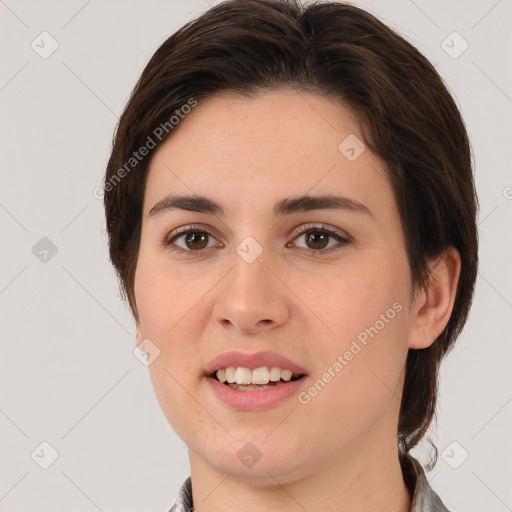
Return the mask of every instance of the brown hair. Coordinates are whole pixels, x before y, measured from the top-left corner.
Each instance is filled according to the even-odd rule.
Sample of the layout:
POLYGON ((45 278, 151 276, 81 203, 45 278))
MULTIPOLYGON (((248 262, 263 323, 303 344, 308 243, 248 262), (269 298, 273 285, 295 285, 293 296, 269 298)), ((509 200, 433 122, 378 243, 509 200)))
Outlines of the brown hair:
POLYGON ((478 261, 476 216, 478 204, 473 180, 471 150, 463 119, 444 82, 429 61, 412 45, 369 13, 352 5, 336 2, 315 3, 304 6, 293 0, 228 0, 210 9, 185 25, 165 41, 151 58, 134 89, 117 127, 105 177, 104 198, 111 260, 118 273, 123 297, 128 299, 134 317, 138 319, 134 294, 134 279, 140 240, 143 198, 149 157, 133 163, 133 171, 126 166, 137 150, 155 138, 155 128, 165 125, 169 128, 156 144, 162 144, 170 132, 169 119, 183 111, 183 106, 221 91, 249 95, 271 89, 286 88, 317 93, 334 98, 353 108, 358 115, 366 145, 385 162, 401 218, 413 285, 416 290, 428 281, 428 261, 451 245, 459 251, 462 263, 453 312, 445 329, 429 349, 409 350, 398 427, 400 452, 405 455, 424 436, 435 414, 439 365, 464 326, 472 300, 478 261))

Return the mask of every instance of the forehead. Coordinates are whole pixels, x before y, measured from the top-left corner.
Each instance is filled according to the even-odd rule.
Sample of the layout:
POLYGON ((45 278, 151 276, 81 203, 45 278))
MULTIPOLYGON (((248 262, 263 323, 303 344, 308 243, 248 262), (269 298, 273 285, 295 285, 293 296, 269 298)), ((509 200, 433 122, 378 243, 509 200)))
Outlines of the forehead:
MULTIPOLYGON (((340 135, 353 133, 362 139, 359 126, 359 120, 353 111, 347 106, 338 101, 320 95, 289 90, 279 90, 262 92, 250 97, 224 93, 200 100, 196 106, 179 123, 173 130, 168 140, 172 145, 172 138, 178 144, 183 144, 185 149, 193 148, 197 151, 215 149, 221 158, 228 156, 232 157, 244 150, 271 148, 275 150, 293 145, 294 151, 303 154, 314 154, 318 147, 331 148, 331 154, 337 154, 340 135), (304 143, 300 148, 296 143, 304 143)), ((193 157, 195 152, 188 157, 193 157)))
POLYGON ((350 108, 338 101, 316 94, 285 90, 266 92, 253 97, 245 97, 229 94, 219 94, 200 101, 179 123, 165 142, 157 148, 152 158, 148 172, 145 200, 145 213, 165 194, 171 192, 215 196, 228 205, 254 208, 257 203, 276 200, 286 195, 301 195, 308 192, 325 193, 335 191, 358 201, 366 190, 366 195, 391 193, 380 159, 365 148, 358 118, 350 108))

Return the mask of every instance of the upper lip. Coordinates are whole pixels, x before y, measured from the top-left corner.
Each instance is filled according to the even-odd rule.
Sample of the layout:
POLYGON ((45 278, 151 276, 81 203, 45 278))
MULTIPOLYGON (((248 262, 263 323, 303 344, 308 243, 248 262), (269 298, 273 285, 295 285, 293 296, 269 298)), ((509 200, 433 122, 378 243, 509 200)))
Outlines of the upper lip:
POLYGON ((208 363, 205 369, 205 374, 209 376, 218 369, 231 366, 240 367, 244 367, 252 369, 265 366, 268 367, 278 367, 282 369, 288 369, 297 374, 306 374, 306 370, 289 359, 272 351, 261 351, 253 353, 246 353, 235 350, 223 353, 217 356, 208 363))

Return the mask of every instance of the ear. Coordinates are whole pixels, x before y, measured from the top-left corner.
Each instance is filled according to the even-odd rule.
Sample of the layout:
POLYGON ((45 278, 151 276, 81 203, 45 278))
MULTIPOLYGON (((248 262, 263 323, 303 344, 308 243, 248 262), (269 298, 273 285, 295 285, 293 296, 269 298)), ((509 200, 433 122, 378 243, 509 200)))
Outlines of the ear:
POLYGON ((459 252, 453 247, 449 247, 437 258, 430 262, 428 284, 417 295, 413 304, 411 325, 409 335, 409 347, 413 349, 429 348, 446 327, 452 312, 460 273, 461 263, 459 252))

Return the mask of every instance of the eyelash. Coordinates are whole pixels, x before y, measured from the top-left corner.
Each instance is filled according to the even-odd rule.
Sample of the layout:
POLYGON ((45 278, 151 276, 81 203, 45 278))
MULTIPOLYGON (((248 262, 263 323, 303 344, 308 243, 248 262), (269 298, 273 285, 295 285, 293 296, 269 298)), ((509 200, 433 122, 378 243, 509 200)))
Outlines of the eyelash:
MULTIPOLYGON (((328 249, 318 250, 307 249, 301 248, 302 251, 312 256, 329 253, 338 250, 352 242, 348 237, 342 235, 337 231, 323 224, 319 225, 307 225, 299 232, 294 236, 297 238, 305 233, 316 232, 325 233, 337 239, 341 247, 337 247, 335 246, 328 249)), ((191 225, 177 230, 162 241, 164 247, 168 248, 172 245, 174 241, 178 239, 182 236, 191 233, 206 233, 212 237, 215 238, 214 234, 206 227, 191 225)), ((184 254, 191 257, 196 257, 202 254, 205 249, 193 251, 194 250, 186 250, 176 246, 170 249, 178 254, 184 254)))

